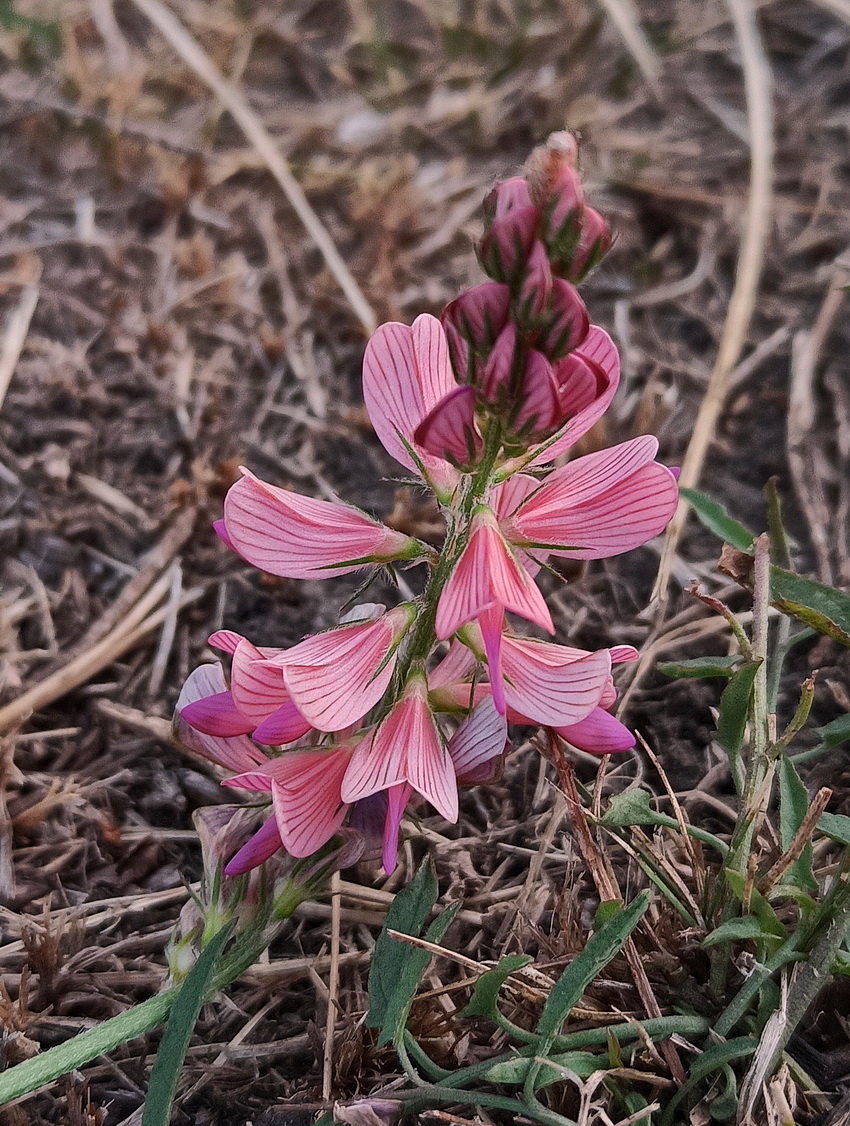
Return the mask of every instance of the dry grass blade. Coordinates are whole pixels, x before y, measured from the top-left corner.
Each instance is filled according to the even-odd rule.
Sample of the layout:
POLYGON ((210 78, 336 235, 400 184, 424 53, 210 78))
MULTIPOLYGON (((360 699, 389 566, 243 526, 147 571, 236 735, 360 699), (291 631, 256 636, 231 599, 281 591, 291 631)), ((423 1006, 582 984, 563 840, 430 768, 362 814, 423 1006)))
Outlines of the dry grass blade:
MULTIPOLYGON (((774 154, 772 77, 759 34, 753 0, 727 0, 733 19, 743 61, 751 156, 750 190, 734 285, 714 367, 696 419, 692 437, 682 464, 680 485, 691 488, 697 486, 726 398, 730 377, 743 348, 754 309, 770 229, 774 154)), ((666 532, 652 599, 663 609, 674 559, 687 515, 687 505, 682 501, 666 532)))
POLYGON ((660 72, 660 63, 640 25, 638 11, 633 0, 598 0, 616 28, 656 98, 660 96, 659 78, 660 72))
POLYGON ((26 281, 18 304, 8 321, 0 353, 0 409, 2 405, 27 335, 32 317, 39 299, 40 289, 39 285, 42 269, 40 260, 32 258, 31 277, 26 281))
POLYGON ((151 21, 188 66, 206 83, 244 132, 280 185, 291 205, 323 256, 367 334, 371 335, 376 327, 376 319, 373 311, 321 221, 311 206, 268 131, 240 91, 227 81, 194 39, 158 0, 132 0, 151 21))
POLYGON ((333 873, 330 886, 331 902, 331 946, 328 989, 328 1009, 326 1021, 322 1083, 322 1098, 326 1101, 330 1100, 333 1086, 334 1040, 338 1006, 339 982, 339 967, 341 932, 341 907, 340 876, 338 871, 333 873))

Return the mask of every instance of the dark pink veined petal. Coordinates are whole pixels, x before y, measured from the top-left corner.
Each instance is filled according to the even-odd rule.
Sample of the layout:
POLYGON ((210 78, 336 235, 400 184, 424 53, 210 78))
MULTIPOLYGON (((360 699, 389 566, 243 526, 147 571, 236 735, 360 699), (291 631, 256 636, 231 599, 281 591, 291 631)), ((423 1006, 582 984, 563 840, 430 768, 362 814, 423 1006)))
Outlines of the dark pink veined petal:
POLYGON ((314 726, 301 712, 293 700, 289 700, 272 713, 257 726, 253 734, 254 739, 267 746, 281 746, 298 740, 314 726))
MULTIPOLYGON (((415 447, 414 433, 419 424, 439 401, 457 386, 452 372, 445 333, 438 319, 424 313, 410 326, 394 322, 381 325, 368 342, 363 361, 363 393, 365 405, 376 434, 387 451, 404 466, 416 472, 417 468, 403 442, 415 447)), ((457 473, 447 462, 424 451, 417 451, 431 480, 441 493, 451 495, 457 483, 457 473)))
POLYGON ((612 664, 616 664, 638 660, 640 656, 639 652, 634 646, 622 644, 610 647, 610 651, 612 664))
POLYGON ((253 720, 255 726, 260 724, 290 700, 281 669, 261 654, 257 648, 243 637, 238 644, 232 658, 231 675, 231 689, 236 706, 244 715, 253 720))
POLYGON ((524 505, 513 519, 509 537, 522 546, 530 547, 537 543, 545 544, 548 553, 579 559, 605 558, 620 554, 643 544, 664 530, 675 512, 679 498, 676 482, 666 467, 654 462, 639 469, 629 477, 582 504, 563 508, 559 513, 546 496, 536 508, 537 495, 524 505))
POLYGON ((456 640, 451 643, 447 654, 428 676, 429 692, 450 685, 463 682, 469 679, 477 663, 476 657, 467 646, 456 640))
POLYGON ((549 726, 560 726, 581 720, 597 706, 610 676, 611 661, 609 651, 604 649, 558 667, 539 659, 534 640, 505 637, 503 641, 502 659, 505 681, 505 696, 509 707, 537 723, 549 726))
POLYGON ((558 734, 574 746, 589 753, 602 755, 627 751, 635 746, 635 736, 618 720, 608 712, 600 708, 596 708, 586 717, 577 723, 556 728, 558 734))
MULTIPOLYGON (((620 374, 619 353, 611 337, 599 326, 591 325, 580 347, 572 355, 587 359, 597 366, 599 377, 598 394, 584 405, 578 408, 575 415, 568 423, 564 434, 535 457, 530 464, 534 466, 547 464, 571 448, 601 417, 609 407, 619 384, 620 374)), ((562 401, 562 407, 571 403, 567 395, 562 401)))
POLYGON ((416 445, 431 455, 451 461, 460 466, 474 465, 480 456, 483 446, 483 441, 475 420, 476 390, 470 386, 456 387, 435 406, 418 425, 415 431, 416 445))
POLYGON ((490 695, 462 722, 448 743, 448 750, 454 764, 458 782, 466 785, 488 781, 493 775, 494 764, 504 752, 507 741, 507 722, 505 716, 497 711, 490 695))
POLYGON ((243 468, 243 478, 230 488, 225 499, 224 509, 227 532, 236 550, 248 562, 272 574, 295 578, 325 578, 356 570, 370 562, 415 557, 419 549, 413 540, 380 524, 351 506, 311 498, 267 484, 243 468))
POLYGON ((405 694, 371 736, 363 740, 356 748, 342 787, 343 798, 349 803, 407 781, 449 821, 457 819, 457 794, 453 765, 442 744, 427 702, 427 687, 423 678, 416 677, 411 681, 405 694))
POLYGON ((401 821, 405 810, 412 794, 412 788, 409 784, 403 783, 390 788, 387 794, 387 808, 383 831, 382 852, 382 861, 385 872, 389 875, 394 871, 397 865, 398 839, 401 821))
POLYGON ((499 521, 506 520, 526 498, 539 487, 540 483, 535 477, 520 473, 516 473, 491 490, 488 501, 496 516, 499 521))
POLYGON ((436 620, 436 631, 439 638, 446 639, 467 622, 474 620, 493 606, 498 606, 536 623, 550 632, 554 632, 551 616, 542 595, 531 578, 514 556, 499 531, 495 517, 491 510, 481 506, 473 518, 470 539, 440 596, 436 620))
POLYGON ((531 350, 527 358, 526 367, 520 392, 520 406, 516 416, 516 425, 520 429, 528 425, 533 426, 534 431, 548 431, 557 426, 563 416, 559 408, 558 392, 551 364, 539 351, 531 350))
POLYGON ((243 640, 242 635, 230 630, 217 630, 208 639, 209 645, 231 655, 235 652, 240 641, 243 640))
POLYGON ((224 871, 225 875, 233 877, 240 875, 257 867, 269 858, 282 847, 282 842, 275 818, 272 814, 264 824, 234 856, 225 867, 224 871))
POLYGON ((351 748, 347 746, 330 750, 320 751, 288 752, 273 762, 279 768, 273 772, 272 793, 275 815, 284 847, 294 857, 309 856, 328 841, 342 824, 347 811, 347 804, 341 799, 341 783, 351 758, 351 748))
POLYGON ((515 515, 524 517, 531 510, 536 518, 560 511, 566 507, 573 508, 595 498, 631 476, 639 469, 652 462, 658 448, 657 439, 651 435, 644 435, 577 459, 549 473, 540 489, 526 500, 515 515))
POLYGON ((228 769, 236 771, 245 770, 256 764, 266 761, 266 756, 245 734, 239 733, 233 736, 221 736, 205 734, 191 726, 181 714, 184 708, 194 703, 226 692, 226 682, 220 664, 205 664, 194 670, 184 684, 177 702, 174 726, 175 736, 182 744, 195 753, 228 769))
POLYGON ((203 734, 222 737, 229 737, 248 734, 255 726, 253 720, 238 709, 229 690, 186 704, 181 711, 181 716, 189 725, 203 734))
POLYGON ((494 606, 485 610, 477 619, 481 632, 487 662, 493 702, 498 713, 504 715, 506 711, 506 701, 504 691, 501 653, 504 624, 504 612, 501 606, 494 606))

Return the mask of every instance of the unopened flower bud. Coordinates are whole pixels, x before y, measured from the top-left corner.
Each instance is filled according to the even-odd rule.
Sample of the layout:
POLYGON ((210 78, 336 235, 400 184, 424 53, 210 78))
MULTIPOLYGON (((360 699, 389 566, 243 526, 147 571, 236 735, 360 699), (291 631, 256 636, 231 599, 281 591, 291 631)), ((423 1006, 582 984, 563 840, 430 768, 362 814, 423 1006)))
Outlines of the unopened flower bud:
POLYGON ((541 331, 537 346, 552 361, 558 360, 581 345, 587 335, 589 327, 589 317, 584 303, 574 286, 557 277, 553 283, 549 313, 546 325, 541 331))
POLYGON ((444 309, 441 320, 447 337, 452 364, 458 380, 465 383, 476 383, 481 357, 486 357, 508 319, 510 302, 510 291, 508 286, 493 282, 487 282, 465 291, 444 309))
POLYGON ((488 227, 479 249, 479 260, 484 271, 496 281, 512 285, 517 283, 523 272, 533 245, 540 217, 538 209, 530 203, 527 183, 519 177, 497 184, 485 202, 485 220, 488 227))
POLYGON ((486 400, 492 403, 497 402, 501 390, 510 384, 514 366, 517 341, 517 327, 513 322, 509 322, 499 335, 491 351, 483 374, 482 391, 486 400))
POLYGON ((517 318, 521 323, 537 322, 546 310, 553 284, 553 277, 545 247, 539 240, 535 240, 523 273, 518 301, 517 318))
POLYGON ((610 230, 604 218, 594 208, 584 207, 581 233, 571 259, 567 264, 562 276, 572 282, 578 283, 594 268, 610 248, 612 240, 610 230))
POLYGON ((543 354, 533 349, 528 352, 517 402, 518 406, 515 417, 516 430, 526 433, 529 437, 547 435, 557 428, 562 421, 558 397, 558 390, 552 366, 543 354))
POLYGON ((577 167, 578 146, 572 134, 565 132, 551 134, 546 144, 534 150, 526 166, 531 200, 542 212, 541 235, 553 262, 568 262, 580 236, 584 203, 584 196, 577 167))

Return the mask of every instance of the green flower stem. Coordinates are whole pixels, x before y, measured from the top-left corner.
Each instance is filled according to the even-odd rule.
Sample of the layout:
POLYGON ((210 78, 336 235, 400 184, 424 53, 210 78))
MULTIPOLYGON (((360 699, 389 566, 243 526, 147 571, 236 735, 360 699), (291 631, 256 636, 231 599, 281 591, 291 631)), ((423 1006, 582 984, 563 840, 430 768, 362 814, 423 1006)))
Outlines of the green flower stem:
MULTIPOLYGON (((406 1109, 414 1113, 428 1108, 431 1103, 462 1104, 505 1110, 516 1116, 522 1116, 541 1123, 545 1126, 576 1126, 575 1122, 560 1115, 543 1106, 536 1100, 532 1103, 484 1092, 460 1090, 435 1085, 416 1090, 414 1097, 406 1100, 406 1109)), ((409 1092, 404 1091, 395 1093, 395 1098, 403 1098, 409 1092)))

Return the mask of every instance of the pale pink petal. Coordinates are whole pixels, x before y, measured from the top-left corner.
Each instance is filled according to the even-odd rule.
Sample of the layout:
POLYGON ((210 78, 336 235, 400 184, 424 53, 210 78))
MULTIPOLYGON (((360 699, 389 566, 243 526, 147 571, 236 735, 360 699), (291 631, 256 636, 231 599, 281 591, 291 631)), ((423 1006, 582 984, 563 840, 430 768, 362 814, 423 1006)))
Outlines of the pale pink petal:
POLYGON ((231 691, 226 691, 185 705, 181 711, 182 718, 192 727, 203 734, 222 737, 229 737, 248 734, 255 726, 253 720, 236 707, 231 691))
POLYGON ((195 753, 233 771, 249 769, 252 765, 265 761, 265 754, 244 734, 227 737, 205 734, 192 727, 182 716, 182 710, 192 703, 226 692, 226 682, 220 664, 205 664, 194 670, 184 684, 177 702, 174 728, 176 737, 182 744, 195 753))
POLYGON ((504 622, 504 613, 500 605, 486 610, 478 617, 478 624, 480 628, 487 660, 492 696, 497 712, 504 716, 506 710, 506 702, 504 690, 501 653, 504 622))
POLYGON ((489 780, 492 776, 494 763, 505 751, 507 740, 507 722, 505 717, 496 710, 492 697, 487 697, 460 725, 449 741, 448 748, 460 784, 471 784, 489 780))
POLYGON ((356 746, 342 786, 343 800, 350 803, 387 789, 406 780, 406 747, 401 739, 384 737, 376 749, 376 735, 385 729, 395 713, 391 713, 376 732, 372 732, 356 746))
POLYGON ((533 507, 536 496, 513 517, 510 539, 518 532, 518 542, 524 546, 544 545, 548 553, 578 559, 590 559, 611 557, 640 546, 664 530, 675 512, 679 498, 677 485, 669 470, 657 463, 650 463, 613 487, 580 505, 557 510, 546 501, 545 509, 533 507))
POLYGON ((296 578, 325 578, 355 570, 371 562, 414 557, 419 551, 415 541, 378 523, 351 506, 311 498, 268 484, 243 469, 244 476, 228 492, 224 506, 227 531, 238 553, 250 563, 272 574, 296 578))
POLYGON ((509 707, 538 723, 549 726, 558 726, 579 721, 589 714, 598 704, 610 675, 611 664, 609 651, 604 649, 558 667, 540 660, 534 640, 504 637, 502 656, 505 681, 505 696, 509 707))
POLYGON ((242 639, 242 635, 230 630, 218 630, 208 637, 208 644, 231 655, 235 652, 238 645, 242 639))
POLYGON ((658 449, 658 439, 651 435, 644 435, 574 460, 548 474, 542 486, 527 498, 514 515, 526 515, 530 510, 538 517, 561 509, 565 506, 574 507, 593 499, 634 474, 637 470, 653 461, 658 449))
POLYGON ((490 491, 488 502, 499 521, 506 520, 529 495, 539 488, 541 482, 534 477, 520 473, 516 473, 490 491))
POLYGON ((476 391, 472 386, 456 387, 431 410, 417 427, 415 433, 416 444, 431 455, 449 460, 459 466, 474 465, 480 456, 483 446, 482 438, 475 419, 476 391))
MULTIPOLYGON (((456 386, 450 363, 445 333, 437 319, 424 313, 411 326, 392 322, 380 326, 368 342, 363 361, 363 395, 367 411, 377 435, 387 451, 403 465, 414 471, 418 468, 405 445, 415 446, 414 431, 430 410, 456 386)), ((458 474, 447 462, 424 451, 416 451, 432 481, 442 490, 454 491, 458 474)))
POLYGON ((231 689, 236 706, 244 715, 253 720, 255 726, 261 723, 289 700, 281 669, 264 657, 256 647, 243 638, 238 644, 232 658, 231 677, 231 689))
POLYGON ((421 713, 419 724, 412 729, 408 753, 407 776, 411 786, 429 802, 450 823, 456 822, 458 817, 458 794, 454 766, 447 750, 442 743, 430 713, 426 707, 421 713))
POLYGON ((598 326, 591 325, 583 343, 572 355, 589 360, 599 371, 597 394, 587 402, 583 399, 572 400, 567 392, 562 400, 562 406, 571 404, 577 412, 567 425, 564 434, 532 460, 531 465, 543 465, 549 463, 572 447, 601 417, 609 407, 619 384, 620 374, 620 361, 616 346, 608 334, 598 326))
POLYGON ((550 632, 554 632, 551 616, 542 595, 532 579, 514 556, 499 532, 493 512, 482 508, 473 519, 473 529, 470 539, 440 596, 436 621, 437 636, 445 640, 467 622, 477 618, 492 606, 499 606, 536 623, 550 632))
POLYGON ((429 690, 435 690, 450 685, 468 680, 476 666, 477 660, 475 656, 467 646, 456 640, 451 643, 447 654, 428 676, 429 690))
POLYGON ((221 785, 230 788, 237 788, 255 792, 271 792, 272 780, 266 768, 270 765, 270 760, 266 759, 261 765, 255 768, 247 770, 230 778, 222 780, 221 785))
POLYGON ((611 646, 610 651, 612 664, 635 661, 639 659, 640 655, 638 650, 632 645, 621 645, 611 646))
POLYGON ((586 717, 578 723, 557 728, 558 733, 567 741, 579 749, 595 754, 610 754, 628 750, 635 746, 635 736, 618 720, 608 712, 600 708, 596 708, 586 717))
POLYGON ((384 826, 382 848, 382 859, 385 872, 389 875, 395 870, 397 863, 398 841, 401 820, 412 793, 412 787, 408 784, 401 784, 390 788, 388 795, 387 809, 384 826))
POLYGON ((226 866, 224 870, 225 875, 233 877, 240 875, 257 867, 270 857, 282 847, 282 840, 277 825, 275 817, 271 816, 264 824, 233 857, 226 866))
POLYGON ((301 712, 294 701, 289 700, 272 713, 257 726, 253 734, 254 738, 259 742, 268 746, 281 746, 295 741, 307 733, 313 725, 301 712))

